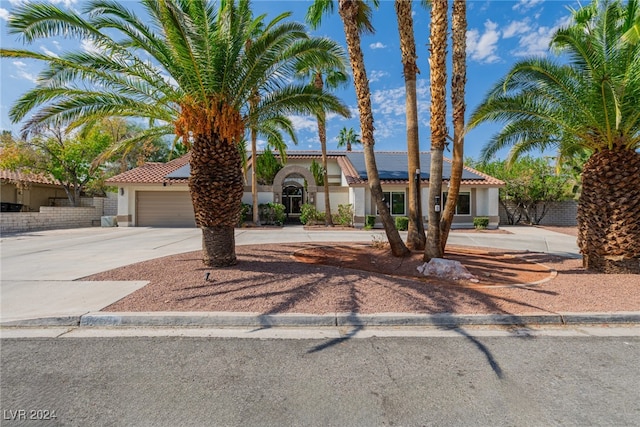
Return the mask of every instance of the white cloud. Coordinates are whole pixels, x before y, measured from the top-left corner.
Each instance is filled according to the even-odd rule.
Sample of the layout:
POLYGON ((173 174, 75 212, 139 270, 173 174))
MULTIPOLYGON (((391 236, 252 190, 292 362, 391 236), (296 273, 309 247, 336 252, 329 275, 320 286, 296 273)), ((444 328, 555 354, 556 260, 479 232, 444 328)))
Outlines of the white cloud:
MULTIPOLYGON (((376 90, 372 92, 372 106, 375 119, 375 138, 378 140, 382 138, 393 138, 392 143, 405 144, 404 136, 406 131, 405 87, 401 86, 396 88, 381 90, 376 90)), ((428 79, 418 79, 416 87, 418 106, 418 119, 424 125, 428 125, 429 119, 429 83, 428 79)), ((406 148, 399 148, 398 149, 403 150, 406 148)))
POLYGON ((386 45, 380 42, 376 42, 369 45, 370 49, 383 49, 387 47, 386 45))
POLYGON ((53 42, 52 40, 53 45, 55 46, 58 51, 62 50, 62 47, 59 41, 54 40, 53 42))
POLYGON ((372 70, 369 74, 369 82, 372 83, 378 81, 379 81, 385 77, 389 77, 389 73, 385 71, 379 70, 372 70))
POLYGON ((55 53, 48 49, 44 46, 41 46, 40 48, 46 55, 58 58, 59 56, 55 53))
POLYGON ((467 32, 467 52, 471 59, 483 63, 494 63, 501 59, 496 55, 497 43, 500 37, 500 33, 497 28, 497 24, 489 20, 488 19, 485 23, 484 33, 482 34, 476 29, 472 29, 467 32))
POLYGON ((88 39, 85 39, 81 40, 81 47, 85 52, 92 53, 99 53, 101 50, 96 46, 92 40, 88 39))
POLYGON ((520 34, 528 33, 531 29, 528 18, 521 21, 511 21, 507 27, 502 30, 502 37, 506 39, 513 37, 520 34))
POLYGON ((374 116, 379 114, 386 115, 405 115, 405 87, 399 87, 394 89, 378 90, 373 91, 371 97, 374 116))
POLYGON ((296 131, 317 131, 317 121, 313 118, 309 116, 292 115, 288 117, 292 122, 296 131))
POLYGON ((545 56, 549 51, 549 45, 551 38, 556 31, 561 27, 567 26, 571 23, 572 17, 568 15, 559 20, 551 27, 540 26, 520 36, 519 41, 519 48, 515 51, 511 53, 515 56, 545 56))
POLYGON ((68 8, 74 4, 78 3, 77 2, 77 0, 49 0, 51 3, 56 4, 61 4, 68 8))
POLYGON ((0 9, 0 19, 7 21, 9 19, 10 15, 7 9, 1 8, 0 9))
POLYGON ((518 1, 512 8, 512 10, 519 11, 523 12, 522 13, 526 12, 532 8, 543 2, 543 0, 518 0, 518 1))
POLYGON ((21 61, 13 61, 12 63, 16 68, 17 71, 16 75, 11 75, 11 77, 22 80, 27 80, 33 83, 37 83, 37 77, 33 74, 27 72, 26 70, 27 64, 21 61))

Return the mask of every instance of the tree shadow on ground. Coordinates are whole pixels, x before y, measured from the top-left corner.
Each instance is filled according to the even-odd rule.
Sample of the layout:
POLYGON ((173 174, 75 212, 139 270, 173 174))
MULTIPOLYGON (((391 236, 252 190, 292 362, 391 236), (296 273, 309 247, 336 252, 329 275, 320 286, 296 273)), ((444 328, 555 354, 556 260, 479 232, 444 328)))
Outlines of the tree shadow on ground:
MULTIPOLYGON (((348 313, 347 323, 351 324, 350 330, 340 338, 327 341, 310 349, 310 353, 322 351, 353 338, 363 327, 358 318, 360 314, 391 312, 432 314, 483 313, 514 315, 527 310, 549 313, 547 309, 527 301, 526 294, 533 292, 553 296, 555 292, 535 287, 521 287, 522 298, 506 295, 498 295, 490 289, 461 286, 430 279, 421 279, 350 268, 349 262, 342 266, 336 266, 296 262, 292 255, 302 249, 320 245, 298 244, 238 246, 238 265, 229 268, 214 269, 203 266, 199 251, 151 260, 92 276, 82 280, 149 280, 149 284, 105 309, 105 311, 230 311, 259 313, 263 329, 273 326, 268 316, 284 313, 307 313, 311 314, 348 313)), ((503 378, 503 373, 489 348, 463 330, 463 325, 451 324, 453 328, 472 342, 485 356, 489 364, 499 378, 503 378)), ((408 267, 406 259, 391 259, 395 272, 408 267)), ((519 267, 514 266, 510 273, 502 274, 506 281, 512 280, 519 267)), ((467 263, 485 267, 481 260, 466 259, 467 263)), ((537 262, 535 255, 531 255, 530 260, 537 262)), ((525 324, 513 326, 524 328, 525 324)))

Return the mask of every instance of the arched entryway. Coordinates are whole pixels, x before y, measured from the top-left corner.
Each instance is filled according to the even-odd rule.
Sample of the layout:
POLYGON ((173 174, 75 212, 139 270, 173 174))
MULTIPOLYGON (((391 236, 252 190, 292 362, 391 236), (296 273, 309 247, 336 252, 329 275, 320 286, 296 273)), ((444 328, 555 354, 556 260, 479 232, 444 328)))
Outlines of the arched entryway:
POLYGON ((299 166, 291 165, 280 170, 274 179, 273 187, 274 197, 274 202, 283 204, 285 206, 286 222, 299 222, 302 204, 308 203, 315 206, 315 198, 317 190, 313 176, 309 170, 299 166))

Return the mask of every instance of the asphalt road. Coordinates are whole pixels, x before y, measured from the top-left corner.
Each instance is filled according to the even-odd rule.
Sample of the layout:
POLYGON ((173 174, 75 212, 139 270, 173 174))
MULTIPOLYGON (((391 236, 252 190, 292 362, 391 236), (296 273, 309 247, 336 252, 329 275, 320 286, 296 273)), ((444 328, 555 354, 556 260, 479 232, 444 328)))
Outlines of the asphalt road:
POLYGON ((411 337, 317 340, 293 340, 179 337, 2 339, 1 392, 2 425, 143 426, 417 426, 429 425, 482 426, 631 426, 640 424, 640 337, 514 336, 472 336, 461 331, 445 337, 411 337), (50 418, 54 410, 56 419, 36 421, 27 418, 50 418))

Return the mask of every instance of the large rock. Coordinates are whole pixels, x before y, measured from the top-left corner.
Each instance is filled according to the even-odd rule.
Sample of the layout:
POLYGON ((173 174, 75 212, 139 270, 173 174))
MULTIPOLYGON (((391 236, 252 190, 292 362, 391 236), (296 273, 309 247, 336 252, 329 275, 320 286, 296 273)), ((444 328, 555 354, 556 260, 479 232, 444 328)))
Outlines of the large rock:
POLYGON ((452 260, 437 258, 432 258, 429 262, 417 267, 418 271, 425 276, 431 276, 454 280, 459 280, 464 279, 474 281, 478 281, 460 262, 452 260))

